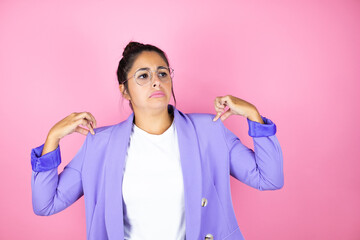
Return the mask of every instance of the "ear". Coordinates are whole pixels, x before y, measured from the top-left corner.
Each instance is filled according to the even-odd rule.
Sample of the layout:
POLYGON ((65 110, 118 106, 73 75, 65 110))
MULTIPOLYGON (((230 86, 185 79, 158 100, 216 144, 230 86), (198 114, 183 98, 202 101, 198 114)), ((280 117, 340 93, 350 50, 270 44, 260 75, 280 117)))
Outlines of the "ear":
POLYGON ((127 92, 125 88, 124 84, 119 84, 119 86, 120 92, 121 92, 123 97, 130 101, 130 99, 131 99, 129 94, 127 92))

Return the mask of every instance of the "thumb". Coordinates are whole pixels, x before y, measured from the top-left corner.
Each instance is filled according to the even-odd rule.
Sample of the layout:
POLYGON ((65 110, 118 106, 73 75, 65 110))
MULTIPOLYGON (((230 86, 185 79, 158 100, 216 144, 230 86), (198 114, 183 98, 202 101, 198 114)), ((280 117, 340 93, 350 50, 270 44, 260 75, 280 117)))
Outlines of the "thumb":
POLYGON ((233 115, 233 113, 232 113, 230 108, 221 116, 221 120, 223 121, 229 117, 231 115, 233 115))

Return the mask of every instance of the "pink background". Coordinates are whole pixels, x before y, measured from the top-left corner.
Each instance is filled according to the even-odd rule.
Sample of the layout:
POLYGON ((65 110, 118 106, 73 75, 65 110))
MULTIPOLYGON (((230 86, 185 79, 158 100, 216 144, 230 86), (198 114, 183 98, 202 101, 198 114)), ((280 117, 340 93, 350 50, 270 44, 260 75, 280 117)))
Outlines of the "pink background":
MULTIPOLYGON (((96 118, 99 126, 115 124, 127 118, 130 113, 127 102, 121 98, 115 72, 123 50, 130 40, 153 44, 163 49, 169 56, 170 64, 175 70, 174 86, 178 109, 186 113, 195 112, 215 113, 213 103, 214 97, 230 94, 249 101, 257 107, 261 114, 274 121, 278 128, 277 135, 282 147, 284 159, 285 184, 282 190, 261 192, 231 178, 233 204, 241 231, 247 240, 276 239, 360 239, 360 146, 359 110, 360 44, 360 1, 209 1, 183 1, 176 3, 161 1, 2 1, 0 3, 0 104, 1 158, 0 239, 86 239, 84 198, 80 199, 64 211, 48 217, 35 216, 32 209, 30 179, 31 175, 30 150, 44 143, 48 132, 54 124, 73 112, 90 111, 96 118)), ((76 132, 61 140, 62 160, 59 171, 71 160, 86 138, 76 132)), ((253 147, 252 139, 247 134, 248 126, 245 118, 238 116, 232 116, 223 123, 249 147, 253 147)))

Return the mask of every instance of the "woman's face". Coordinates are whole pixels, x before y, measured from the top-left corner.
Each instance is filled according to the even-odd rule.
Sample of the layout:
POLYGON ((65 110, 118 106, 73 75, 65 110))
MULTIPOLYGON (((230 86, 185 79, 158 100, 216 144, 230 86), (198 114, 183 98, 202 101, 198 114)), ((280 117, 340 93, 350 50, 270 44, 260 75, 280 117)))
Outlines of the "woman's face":
MULTIPOLYGON (((156 73, 157 70, 165 67, 166 68, 168 67, 166 63, 158 53, 153 51, 144 51, 139 54, 134 63, 127 76, 128 82, 128 88, 131 95, 125 94, 124 97, 131 101, 134 111, 138 110, 143 111, 167 108, 171 95, 172 80, 165 82, 159 79, 159 77, 156 73), (141 68, 147 68, 151 71, 152 77, 151 81, 147 84, 142 86, 135 82, 134 73, 141 68), (153 92, 161 91, 165 95, 161 96, 151 96, 153 92)), ((124 87, 121 83, 120 88, 121 92, 123 92, 124 87)))

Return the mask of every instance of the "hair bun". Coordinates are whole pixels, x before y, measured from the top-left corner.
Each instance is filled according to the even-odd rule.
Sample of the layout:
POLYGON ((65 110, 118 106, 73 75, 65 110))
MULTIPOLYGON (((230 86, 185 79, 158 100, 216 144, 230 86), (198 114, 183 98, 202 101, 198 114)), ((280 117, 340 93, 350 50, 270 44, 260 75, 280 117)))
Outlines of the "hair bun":
POLYGON ((123 56, 129 55, 127 54, 131 52, 135 50, 136 50, 136 49, 141 47, 145 45, 143 44, 138 42, 134 42, 132 41, 128 43, 123 52, 123 56))

